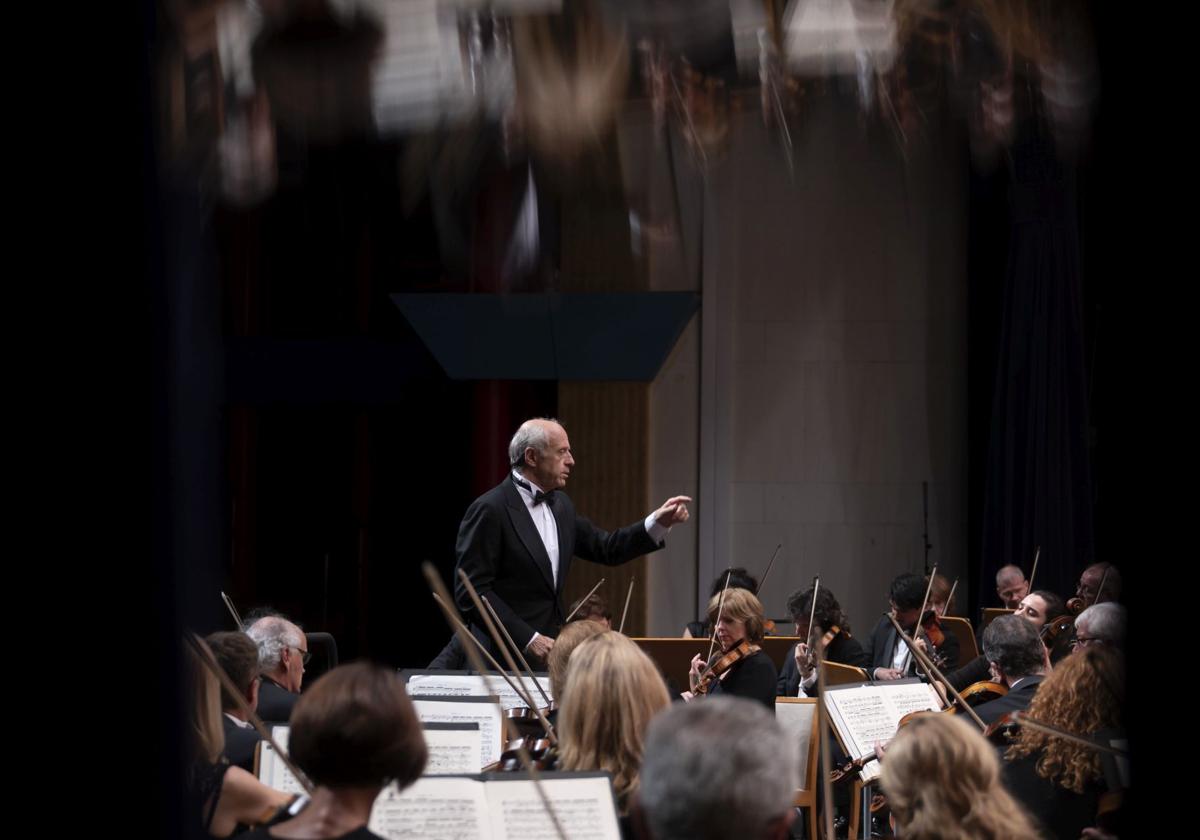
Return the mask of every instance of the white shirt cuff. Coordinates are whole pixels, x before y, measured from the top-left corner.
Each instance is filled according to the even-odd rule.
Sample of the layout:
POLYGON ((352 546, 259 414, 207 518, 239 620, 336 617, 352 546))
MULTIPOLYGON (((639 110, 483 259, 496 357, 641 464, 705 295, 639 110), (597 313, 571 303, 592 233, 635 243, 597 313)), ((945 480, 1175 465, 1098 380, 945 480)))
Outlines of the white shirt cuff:
POLYGON ((658 544, 663 542, 666 536, 670 531, 670 527, 665 527, 658 524, 654 517, 654 513, 652 513, 645 518, 644 526, 651 540, 658 544))

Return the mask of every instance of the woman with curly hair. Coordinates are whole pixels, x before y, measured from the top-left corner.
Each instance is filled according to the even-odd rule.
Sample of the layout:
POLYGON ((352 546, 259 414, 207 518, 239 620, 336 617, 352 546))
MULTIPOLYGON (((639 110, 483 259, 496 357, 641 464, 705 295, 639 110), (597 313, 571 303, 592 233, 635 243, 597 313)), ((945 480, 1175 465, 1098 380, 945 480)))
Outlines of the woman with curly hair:
POLYGON ((881 783, 895 822, 896 836, 908 840, 1011 840, 1038 837, 1034 826, 1002 785, 1000 771, 1000 762, 994 750, 975 727, 958 717, 944 714, 926 714, 918 717, 902 728, 888 746, 882 761, 881 783))
MULTIPOLYGON (((1005 781, 1009 790, 1042 825, 1050 836, 1077 839, 1084 828, 1094 823, 1101 793, 1105 790, 1101 754, 1080 744, 1025 727, 1005 754, 1005 781)), ((1084 737, 1100 732, 1121 729, 1124 694, 1124 662, 1120 652, 1104 646, 1081 649, 1062 660, 1041 684, 1027 711, 1028 717, 1084 737)))
POLYGON ((631 795, 637 790, 646 729, 651 717, 671 703, 665 684, 654 662, 629 638, 614 631, 607 631, 581 642, 570 655, 557 728, 560 754, 559 769, 571 771, 602 770, 610 773, 620 813, 627 815, 631 795))

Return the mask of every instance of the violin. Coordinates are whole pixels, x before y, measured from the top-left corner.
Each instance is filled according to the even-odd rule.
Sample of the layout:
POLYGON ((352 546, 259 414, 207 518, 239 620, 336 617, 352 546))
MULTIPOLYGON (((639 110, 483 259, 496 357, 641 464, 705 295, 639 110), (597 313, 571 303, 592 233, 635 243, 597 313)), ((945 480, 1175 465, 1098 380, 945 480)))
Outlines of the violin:
POLYGON ((940 623, 940 618, 935 610, 929 609, 925 613, 920 623, 921 627, 932 646, 931 659, 938 668, 943 668, 946 660, 939 650, 945 643, 946 638, 945 633, 940 623))
MULTIPOLYGON (((988 680, 984 680, 972 684, 961 691, 960 694, 969 706, 976 706, 1004 696, 1008 693, 1008 688, 1001 683, 988 680)), ((959 707, 953 704, 951 708, 957 711, 959 707)))
MULTIPOLYGON (((819 649, 823 650, 842 632, 838 625, 834 624, 825 633, 822 638, 819 649)), ((816 654, 818 649, 816 645, 809 644, 805 662, 807 672, 811 672, 816 666, 816 654)), ((847 633, 848 638, 851 634, 847 633)))
POLYGON ((747 639, 743 639, 740 643, 728 650, 717 655, 699 676, 698 683, 692 694, 698 696, 707 694, 713 684, 723 678, 735 664, 758 652, 761 648, 757 645, 753 644, 747 639))
POLYGON ((1045 623, 1039 632, 1044 645, 1050 652, 1050 659, 1053 664, 1071 652, 1075 639, 1075 623, 1076 614, 1059 616, 1045 623))
POLYGON ((512 772, 526 769, 520 759, 519 752, 524 747, 535 770, 547 770, 552 768, 557 761, 557 750, 548 738, 530 735, 512 740, 508 742, 498 761, 484 768, 483 772, 512 772))

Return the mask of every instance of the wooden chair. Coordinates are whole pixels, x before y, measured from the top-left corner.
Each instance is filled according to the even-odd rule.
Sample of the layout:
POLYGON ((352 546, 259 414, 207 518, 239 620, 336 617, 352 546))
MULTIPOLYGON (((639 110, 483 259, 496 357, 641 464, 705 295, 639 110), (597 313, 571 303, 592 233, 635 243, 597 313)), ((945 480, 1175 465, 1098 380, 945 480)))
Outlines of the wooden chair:
POLYGON ((973 630, 967 619, 960 617, 941 616, 940 621, 943 628, 954 635, 959 643, 959 655, 958 668, 974 659, 980 654, 973 630))
POLYGON ((825 669, 825 685, 834 686, 855 683, 866 682, 870 679, 866 670, 857 667, 834 662, 827 660, 822 660, 822 665, 825 669))

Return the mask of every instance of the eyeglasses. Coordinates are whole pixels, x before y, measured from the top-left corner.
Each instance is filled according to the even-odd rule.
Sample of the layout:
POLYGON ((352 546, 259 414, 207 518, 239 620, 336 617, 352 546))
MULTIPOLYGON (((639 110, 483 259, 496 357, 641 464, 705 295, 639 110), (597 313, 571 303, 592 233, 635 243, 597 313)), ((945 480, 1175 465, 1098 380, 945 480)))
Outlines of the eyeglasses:
POLYGON ((1105 641, 1099 637, 1078 636, 1073 640, 1073 645, 1077 647, 1080 646, 1086 646, 1091 643, 1099 643, 1105 641))
POLYGON ((303 650, 295 646, 290 646, 290 649, 294 650, 301 654, 301 658, 302 664, 306 666, 310 662, 311 658, 311 654, 308 650, 303 650))

